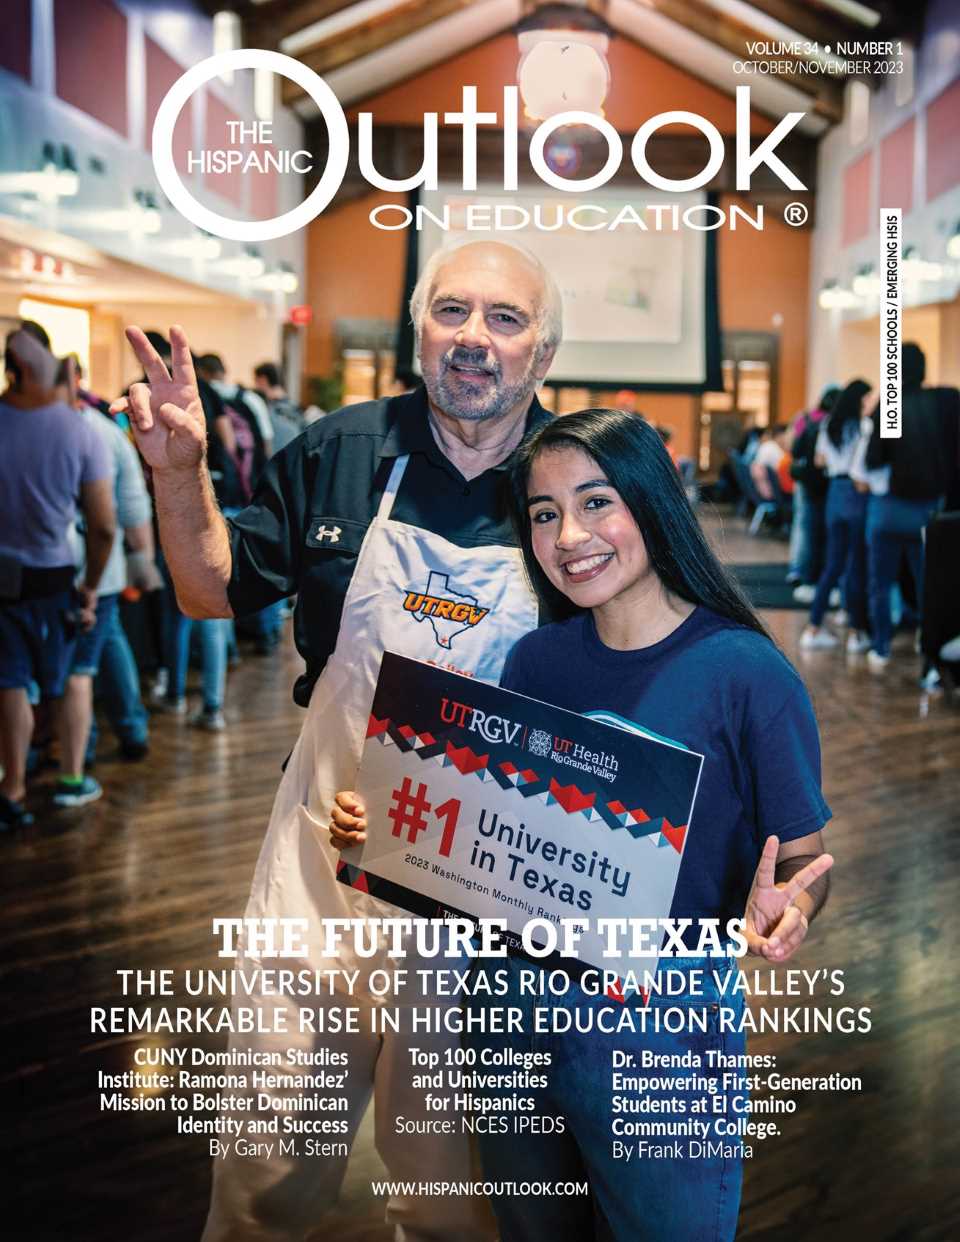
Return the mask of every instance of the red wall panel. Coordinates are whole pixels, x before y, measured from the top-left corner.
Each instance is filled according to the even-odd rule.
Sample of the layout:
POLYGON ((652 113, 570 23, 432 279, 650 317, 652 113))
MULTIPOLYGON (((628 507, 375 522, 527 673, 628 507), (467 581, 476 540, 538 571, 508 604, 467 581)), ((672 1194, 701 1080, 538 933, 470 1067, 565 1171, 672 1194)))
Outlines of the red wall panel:
POLYGON ((879 186, 879 207, 901 209, 905 215, 913 208, 913 196, 915 136, 915 120, 911 118, 885 138, 880 145, 879 186))
POLYGON ((31 0, 3 0, 2 35, 0 35, 0 67, 9 71, 28 81, 31 75, 31 0))
POLYGON ((960 142, 957 137, 960 126, 960 78, 935 99, 927 108, 926 121, 926 198, 930 201, 960 182, 960 142))
POLYGON ((843 181, 843 201, 842 244, 848 245, 862 238, 869 232, 871 224, 871 191, 873 157, 872 152, 868 151, 845 169, 843 181))
MULTIPOLYGON (((146 87, 146 124, 144 138, 144 146, 149 152, 152 147, 152 131, 156 113, 167 91, 182 74, 185 68, 172 59, 150 37, 145 37, 146 87)), ((174 131, 173 148, 176 167, 182 176, 187 175, 187 152, 192 148, 193 122, 193 101, 191 97, 180 112, 174 131)))
POLYGON ((61 99, 79 108, 123 136, 127 137, 127 19, 109 0, 54 0, 56 92, 61 99))

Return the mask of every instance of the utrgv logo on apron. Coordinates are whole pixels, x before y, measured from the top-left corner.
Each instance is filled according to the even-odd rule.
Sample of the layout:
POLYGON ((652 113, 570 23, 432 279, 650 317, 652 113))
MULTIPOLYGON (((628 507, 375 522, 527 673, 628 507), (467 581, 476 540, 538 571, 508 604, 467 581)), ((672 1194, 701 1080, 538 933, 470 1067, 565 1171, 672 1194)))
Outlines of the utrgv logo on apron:
POLYGON ((425 592, 407 589, 403 603, 403 607, 417 623, 428 622, 439 647, 449 650, 455 637, 460 633, 477 625, 487 616, 490 610, 479 606, 479 602, 475 596, 456 591, 450 587, 448 573, 430 571, 425 592))

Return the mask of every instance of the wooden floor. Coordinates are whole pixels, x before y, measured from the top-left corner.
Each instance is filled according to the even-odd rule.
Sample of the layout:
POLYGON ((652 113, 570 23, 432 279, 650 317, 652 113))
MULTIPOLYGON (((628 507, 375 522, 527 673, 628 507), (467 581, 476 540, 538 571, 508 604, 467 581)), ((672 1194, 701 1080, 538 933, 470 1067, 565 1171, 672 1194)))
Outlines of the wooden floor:
MULTIPOLYGON (((170 1116, 97 1112, 96 1072, 130 1069, 135 1041, 89 1035, 89 1006, 120 1003, 116 970, 215 966, 210 917, 241 913, 283 758, 294 741, 301 716, 288 695, 299 663, 289 641, 275 658, 248 657, 230 677, 226 734, 198 734, 176 719, 154 718, 151 757, 138 766, 102 761, 96 771, 108 794, 83 812, 46 814, 34 829, 0 838, 5 892, 2 914, 4 1097, 20 1124, 3 1128, 4 1164, 14 1171, 3 1234, 25 1242, 187 1242, 199 1236, 209 1188, 205 1139, 174 1136, 170 1116)), ((766 618, 812 691, 823 734, 825 791, 836 817, 828 839, 837 860, 833 895, 796 964, 844 968, 849 1005, 871 1007, 873 1030, 867 1035, 756 1037, 750 1051, 777 1051, 784 1073, 861 1075, 865 1084, 862 1096, 803 1096, 783 1138, 760 1146, 747 1171, 739 1238, 746 1240, 921 1242, 960 1238, 960 973, 956 964, 960 942, 960 706, 918 689, 919 658, 899 649, 884 677, 872 676, 862 660, 831 652, 802 658, 796 646, 804 614, 780 611, 766 618)), ((351 1163, 341 1208, 315 1235, 344 1242, 385 1242, 391 1235, 368 1188, 378 1166, 366 1126, 351 1163)), ((736 520, 709 523, 726 560, 768 562, 785 558, 783 544, 747 537, 736 520)))

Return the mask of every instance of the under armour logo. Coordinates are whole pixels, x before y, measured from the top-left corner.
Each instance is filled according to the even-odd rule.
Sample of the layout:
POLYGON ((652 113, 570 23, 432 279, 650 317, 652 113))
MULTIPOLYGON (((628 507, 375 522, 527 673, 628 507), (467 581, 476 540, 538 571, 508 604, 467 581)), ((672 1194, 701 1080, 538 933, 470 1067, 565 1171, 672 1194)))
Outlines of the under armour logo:
POLYGON ((341 531, 340 526, 335 526, 331 529, 328 529, 325 524, 319 527, 315 533, 315 538, 321 541, 327 537, 331 543, 335 543, 339 542, 341 531))

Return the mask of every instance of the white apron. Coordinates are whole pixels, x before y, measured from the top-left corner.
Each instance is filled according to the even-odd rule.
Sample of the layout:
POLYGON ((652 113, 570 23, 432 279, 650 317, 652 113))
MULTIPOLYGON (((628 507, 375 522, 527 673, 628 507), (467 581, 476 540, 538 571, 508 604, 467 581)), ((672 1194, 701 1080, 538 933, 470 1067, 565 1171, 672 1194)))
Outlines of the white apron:
MULTIPOLYGON (((314 686, 305 722, 281 782, 256 870, 246 914, 247 918, 307 917, 309 957, 281 963, 299 969, 360 969, 364 978, 378 966, 438 965, 409 958, 402 962, 355 957, 347 948, 332 959, 322 957, 322 918, 400 917, 404 912, 336 880, 339 852, 331 846, 327 827, 336 792, 354 788, 382 654, 386 650, 497 683, 509 648, 537 624, 537 607, 517 549, 494 546, 466 548, 389 516, 409 457, 397 458, 376 515, 364 537, 344 603, 336 647, 314 686), (478 624, 459 630, 403 608, 409 592, 471 599, 487 613, 478 624)), ((321 1036, 291 1032, 283 1035, 234 1036, 230 1047, 266 1050, 341 1048, 350 1055, 350 1143, 376 1083, 378 1150, 393 1178, 420 1177, 430 1167, 433 1177, 455 1180, 470 1173, 467 1140, 395 1137, 391 1124, 395 1115, 416 1116, 423 1106, 409 1087, 411 1069, 406 1040, 366 1035, 321 1036)), ((214 1161, 214 1194, 204 1242, 276 1242, 306 1238, 335 1198, 347 1160, 236 1156, 232 1147, 226 1158, 214 1161)), ((402 1239, 439 1238, 455 1242, 492 1236, 485 1207, 465 1197, 447 1200, 393 1198, 388 1209, 402 1239)), ((328 1006, 371 1003, 363 992, 327 998, 328 1006)), ((417 1037, 418 1047, 455 1045, 456 1036, 417 1037)), ((271 1009, 274 997, 243 997, 237 1002, 271 1009)), ((238 969, 260 964, 248 951, 237 960, 238 969)), ((278 1003, 291 1010, 296 1000, 284 996, 278 1003)))

